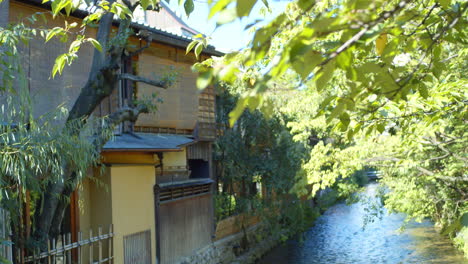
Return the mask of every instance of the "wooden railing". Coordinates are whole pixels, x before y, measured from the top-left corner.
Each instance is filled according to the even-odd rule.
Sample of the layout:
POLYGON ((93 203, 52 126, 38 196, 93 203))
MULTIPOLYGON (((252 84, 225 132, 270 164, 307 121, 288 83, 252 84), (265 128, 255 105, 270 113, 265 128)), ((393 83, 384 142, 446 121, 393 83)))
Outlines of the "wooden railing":
POLYGON ((104 234, 103 235, 102 228, 98 228, 98 234, 94 235, 92 230, 89 231, 89 237, 84 240, 82 232, 78 232, 77 241, 72 242, 71 235, 70 233, 62 236, 58 239, 48 240, 47 250, 42 252, 36 252, 26 257, 24 263, 70 264, 80 264, 87 263, 91 264, 108 263, 113 263, 113 240, 114 234, 112 224, 109 228, 108 233, 104 234))

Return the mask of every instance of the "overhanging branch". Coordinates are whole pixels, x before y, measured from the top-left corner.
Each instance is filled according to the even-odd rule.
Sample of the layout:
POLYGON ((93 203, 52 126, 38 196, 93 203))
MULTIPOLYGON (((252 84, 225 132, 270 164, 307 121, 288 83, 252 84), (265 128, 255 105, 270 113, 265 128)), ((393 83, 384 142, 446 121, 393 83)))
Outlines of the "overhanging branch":
POLYGON ((143 77, 126 73, 122 73, 124 74, 120 74, 119 78, 123 80, 128 80, 132 81, 145 83, 149 85, 156 86, 161 88, 166 89, 170 86, 169 82, 166 80, 153 80, 143 77))
POLYGON ((145 104, 140 104, 135 107, 131 108, 132 107, 121 107, 118 111, 114 112, 104 119, 102 126, 100 128, 90 139, 92 143, 96 148, 97 152, 100 152, 104 144, 110 139, 106 137, 106 133, 103 132, 110 129, 113 130, 115 126, 120 124, 125 121, 135 122, 141 113, 149 113, 149 106, 145 104))

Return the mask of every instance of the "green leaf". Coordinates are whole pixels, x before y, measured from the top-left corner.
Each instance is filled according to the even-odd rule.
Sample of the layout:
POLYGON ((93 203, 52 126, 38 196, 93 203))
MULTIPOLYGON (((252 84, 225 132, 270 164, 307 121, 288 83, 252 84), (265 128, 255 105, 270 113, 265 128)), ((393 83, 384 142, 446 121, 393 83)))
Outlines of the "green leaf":
POLYGON ((46 36, 46 40, 45 41, 47 42, 53 37, 60 32, 64 31, 63 30, 63 28, 59 27, 54 27, 53 29, 48 32, 46 36))
POLYGON ((446 8, 450 7, 451 3, 451 0, 439 0, 438 2, 440 3, 442 7, 446 8))
POLYGON ((70 54, 71 52, 75 52, 78 51, 79 48, 81 44, 81 40, 77 40, 73 41, 70 45, 69 50, 70 54))
POLYGON ((345 109, 346 104, 344 100, 340 99, 339 101, 338 99, 338 103, 337 105, 330 114, 328 118, 327 119, 327 123, 330 123, 333 119, 341 114, 345 109))
POLYGON ((201 53, 203 49, 203 45, 201 42, 197 44, 194 51, 197 58, 198 58, 201 53))
POLYGON ((307 10, 313 6, 316 2, 317 1, 309 0, 299 0, 297 3, 297 4, 301 9, 306 10, 307 10))
POLYGON ((212 71, 210 70, 200 73, 196 81, 197 88, 201 90, 205 89, 208 85, 210 85, 213 78, 212 71))
POLYGON ((54 78, 57 73, 61 74, 66 62, 67 57, 65 56, 68 54, 63 54, 59 56, 58 56, 55 61, 52 71, 52 78, 54 78))
POLYGON ((347 70, 348 67, 350 67, 353 59, 352 56, 352 51, 351 49, 347 49, 347 50, 339 54, 336 59, 337 59, 337 65, 341 68, 345 70, 347 70))
POLYGON ((376 127, 379 132, 382 133, 385 131, 386 124, 382 122, 380 123, 378 123, 376 127))
POLYGON ((215 5, 210 8, 210 12, 208 16, 208 19, 212 18, 213 16, 226 8, 228 4, 229 4, 234 0, 220 0, 216 2, 215 5))
POLYGON ((462 226, 467 227, 468 227, 468 212, 466 213, 464 213, 461 218, 460 223, 461 221, 462 226))
POLYGON ((104 51, 103 50, 101 44, 96 40, 92 38, 90 38, 86 39, 90 42, 91 42, 91 43, 94 47, 95 48, 100 52, 104 51))
POLYGON ((145 10, 147 9, 150 3, 150 0, 141 0, 140 3, 141 7, 145 10))
POLYGON ((335 61, 333 60, 329 62, 323 67, 321 69, 316 75, 314 79, 315 81, 316 89, 319 91, 323 90, 327 85, 333 76, 334 71, 336 66, 335 65, 335 61))
POLYGON ((422 83, 419 85, 418 86, 418 90, 421 96, 425 99, 427 99, 429 95, 427 87, 422 83))
POLYGON ((330 96, 326 98, 320 103, 319 108, 319 109, 323 109, 329 106, 330 102, 337 97, 333 96, 330 96))
POLYGON ((312 47, 301 42, 299 42, 291 48, 290 55, 290 60, 293 68, 304 80, 308 77, 318 64, 322 62, 323 58, 321 54, 311 48, 312 47))
POLYGON ((229 121, 230 127, 232 127, 242 114, 244 112, 246 105, 245 106, 246 100, 245 98, 240 98, 237 103, 235 108, 229 113, 229 121))
POLYGON ((194 47, 197 43, 200 43, 196 40, 194 40, 190 43, 189 44, 186 49, 186 54, 188 54, 194 47))
POLYGON ((191 13, 192 13, 194 9, 194 5, 193 0, 185 0, 184 7, 184 9, 188 17, 191 13))
POLYGON ((387 44, 387 35, 386 33, 382 33, 376 40, 376 51, 379 56, 382 55, 387 44))
POLYGON ((349 125, 351 120, 349 114, 345 112, 343 112, 340 116, 339 118, 343 126, 343 131, 345 131, 349 125))
POLYGON ((219 14, 217 22, 217 25, 221 25, 229 23, 233 21, 237 18, 237 13, 235 8, 225 8, 227 9, 223 9, 219 14))
POLYGON ((241 18, 249 15, 254 5, 256 4, 257 0, 237 0, 237 4, 236 8, 237 12, 237 16, 241 18))
POLYGON ((251 96, 247 97, 246 101, 246 105, 252 113, 259 105, 260 105, 262 97, 258 95, 254 95, 256 96, 251 96))

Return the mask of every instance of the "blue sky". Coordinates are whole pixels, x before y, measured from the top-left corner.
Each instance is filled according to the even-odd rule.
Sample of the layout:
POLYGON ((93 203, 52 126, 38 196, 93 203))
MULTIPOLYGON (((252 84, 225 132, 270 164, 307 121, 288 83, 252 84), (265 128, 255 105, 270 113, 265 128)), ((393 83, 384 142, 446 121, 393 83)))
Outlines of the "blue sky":
POLYGON ((257 19, 264 19, 268 21, 275 17, 279 13, 283 10, 289 1, 285 1, 277 2, 269 1, 272 12, 265 17, 259 14, 260 9, 265 5, 260 1, 255 5, 249 17, 221 26, 216 29, 216 17, 208 20, 209 7, 207 3, 195 0, 195 9, 188 19, 185 14, 182 6, 178 6, 177 1, 171 1, 170 4, 171 9, 181 16, 182 19, 189 25, 200 32, 212 38, 209 43, 217 48, 218 50, 227 52, 228 51, 238 50, 246 46, 246 45, 252 36, 249 32, 244 30, 245 26, 257 19))

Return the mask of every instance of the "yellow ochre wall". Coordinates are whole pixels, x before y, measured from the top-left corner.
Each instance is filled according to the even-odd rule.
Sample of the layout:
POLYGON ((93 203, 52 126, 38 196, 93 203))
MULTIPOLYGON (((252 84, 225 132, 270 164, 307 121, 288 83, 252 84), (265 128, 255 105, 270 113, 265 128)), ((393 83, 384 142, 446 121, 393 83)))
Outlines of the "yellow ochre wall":
POLYGON ((124 236, 151 229, 151 249, 152 263, 156 263, 155 219, 153 187, 155 183, 155 168, 151 165, 144 166, 118 165, 113 165, 110 170, 111 172, 111 192, 113 208, 112 209, 112 216, 114 227, 114 251, 115 263, 123 263, 124 259, 123 238, 124 236))
POLYGON ((163 163, 165 168, 175 166, 185 166, 187 165, 186 152, 186 148, 182 148, 184 149, 182 151, 174 152, 165 152, 163 158, 163 163))
MULTIPOLYGON (((92 230, 95 237, 98 233, 98 228, 101 227, 103 235, 109 233, 109 228, 112 223, 112 212, 111 189, 110 169, 108 167, 102 171, 99 169, 90 170, 88 173, 93 179, 86 178, 81 184, 78 195, 79 199, 78 203, 79 213, 79 229, 83 235, 83 239, 87 239, 90 235, 89 231, 92 230)), ((108 247, 107 243, 103 243, 103 258, 107 257, 108 247)), ((82 259, 89 259, 89 252, 86 250, 82 250, 82 259)))

